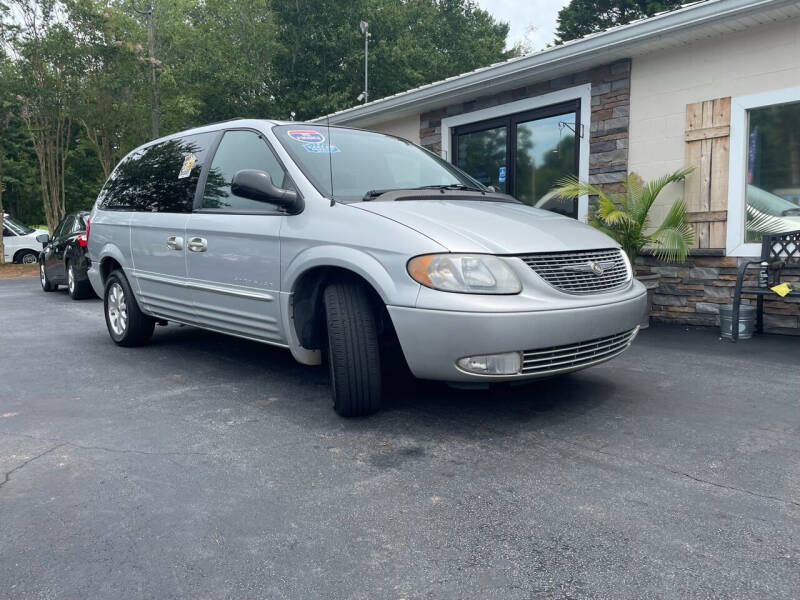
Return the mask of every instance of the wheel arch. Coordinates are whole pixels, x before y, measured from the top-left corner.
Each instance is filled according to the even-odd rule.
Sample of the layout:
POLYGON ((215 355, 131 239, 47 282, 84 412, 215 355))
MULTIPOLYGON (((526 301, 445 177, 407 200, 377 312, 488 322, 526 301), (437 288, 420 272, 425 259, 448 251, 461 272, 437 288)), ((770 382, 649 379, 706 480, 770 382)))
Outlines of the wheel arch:
POLYGON ((33 248, 29 248, 21 248, 17 250, 14 254, 12 258, 12 263, 19 263, 23 255, 27 253, 33 253, 37 258, 37 262, 41 251, 33 248))
POLYGON ((100 253, 100 257, 98 269, 103 286, 108 276, 113 270, 118 269, 125 271, 124 266, 126 262, 120 250, 111 244, 107 244, 100 253))
POLYGON ((316 247, 305 255, 299 255, 286 271, 284 290, 282 296, 285 329, 293 355, 300 362, 306 364, 319 364, 321 358, 320 349, 325 339, 324 307, 322 301, 324 287, 332 281, 346 280, 358 283, 367 290, 376 309, 389 316, 384 307, 399 295, 396 284, 383 265, 371 256, 358 250, 336 246, 316 247))

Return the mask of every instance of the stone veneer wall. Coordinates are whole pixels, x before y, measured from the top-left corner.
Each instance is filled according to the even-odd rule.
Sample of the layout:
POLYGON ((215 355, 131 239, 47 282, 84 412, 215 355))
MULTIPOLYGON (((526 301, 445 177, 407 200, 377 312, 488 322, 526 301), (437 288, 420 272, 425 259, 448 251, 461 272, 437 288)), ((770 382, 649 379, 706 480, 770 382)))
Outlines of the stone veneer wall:
POLYGON ((470 112, 535 96, 591 82, 591 124, 584 129, 590 134, 590 151, 589 170, 591 183, 612 187, 621 182, 627 171, 631 61, 626 59, 589 70, 492 95, 483 96, 467 102, 458 103, 420 115, 420 136, 421 144, 437 154, 441 153, 441 118, 470 112))
MULTIPOLYGON (((637 270, 638 274, 659 273, 662 277, 654 295, 651 316, 654 321, 695 325, 718 326, 719 305, 731 304, 739 265, 748 260, 743 258, 716 256, 690 256, 685 263, 664 263, 650 256, 637 258, 637 270)), ((764 307, 764 330, 768 332, 800 335, 800 297, 779 298, 776 294, 775 299, 765 298, 764 307)), ((745 285, 757 286, 758 268, 752 267, 748 272, 748 278, 745 285)), ((800 287, 800 277, 784 275, 781 281, 793 281, 800 287)), ((743 296, 742 303, 755 303, 756 298, 743 296)))

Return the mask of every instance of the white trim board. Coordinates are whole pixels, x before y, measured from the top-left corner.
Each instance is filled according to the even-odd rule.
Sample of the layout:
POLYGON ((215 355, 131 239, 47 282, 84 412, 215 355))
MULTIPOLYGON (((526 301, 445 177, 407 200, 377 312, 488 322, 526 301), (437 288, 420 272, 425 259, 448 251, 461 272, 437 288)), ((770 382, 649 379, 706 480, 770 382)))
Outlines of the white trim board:
MULTIPOLYGON (((534 97, 503 104, 442 119, 441 124, 441 156, 451 163, 451 130, 459 126, 536 109, 577 99, 580 99, 580 122, 584 131, 584 137, 579 139, 579 170, 578 177, 584 181, 588 181, 589 177, 591 94, 591 84, 585 84, 569 88, 534 97)), ((580 196, 578 203, 578 219, 585 222, 588 214, 588 196, 580 196)))
POLYGON ((745 204, 748 140, 748 111, 752 109, 800 101, 800 87, 792 87, 782 89, 731 98, 730 150, 729 159, 728 210, 726 241, 726 256, 747 257, 760 257, 761 243, 744 243, 745 219, 745 204))

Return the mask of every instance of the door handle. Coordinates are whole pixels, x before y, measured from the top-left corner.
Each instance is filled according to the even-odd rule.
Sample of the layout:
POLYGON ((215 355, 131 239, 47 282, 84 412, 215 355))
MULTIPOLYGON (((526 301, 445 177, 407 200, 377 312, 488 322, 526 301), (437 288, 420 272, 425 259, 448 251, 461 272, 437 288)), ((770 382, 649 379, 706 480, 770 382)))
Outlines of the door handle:
POLYGON ((199 237, 194 237, 189 240, 188 245, 188 249, 193 252, 205 252, 207 248, 207 242, 205 238, 199 237))
POLYGON ((173 250, 183 250, 183 238, 178 236, 168 236, 166 244, 167 248, 173 250))

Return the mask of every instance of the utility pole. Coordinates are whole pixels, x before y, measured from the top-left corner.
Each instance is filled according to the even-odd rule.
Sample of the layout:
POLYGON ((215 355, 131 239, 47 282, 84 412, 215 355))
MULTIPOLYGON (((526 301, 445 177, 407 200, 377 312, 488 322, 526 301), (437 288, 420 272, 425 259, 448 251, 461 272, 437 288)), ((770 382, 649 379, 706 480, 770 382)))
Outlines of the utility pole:
POLYGON ((135 0, 132 1, 134 11, 145 16, 145 20, 148 39, 148 60, 150 67, 150 88, 152 135, 152 139, 159 138, 159 99, 157 85, 157 61, 155 57, 154 40, 155 35, 154 32, 153 13, 154 7, 152 1, 144 8, 140 10, 136 6, 135 0))
POLYGON ((364 36, 365 40, 364 77, 364 90, 362 95, 364 103, 368 103, 368 43, 370 35, 368 28, 369 26, 367 21, 360 21, 360 28, 361 32, 364 36))

